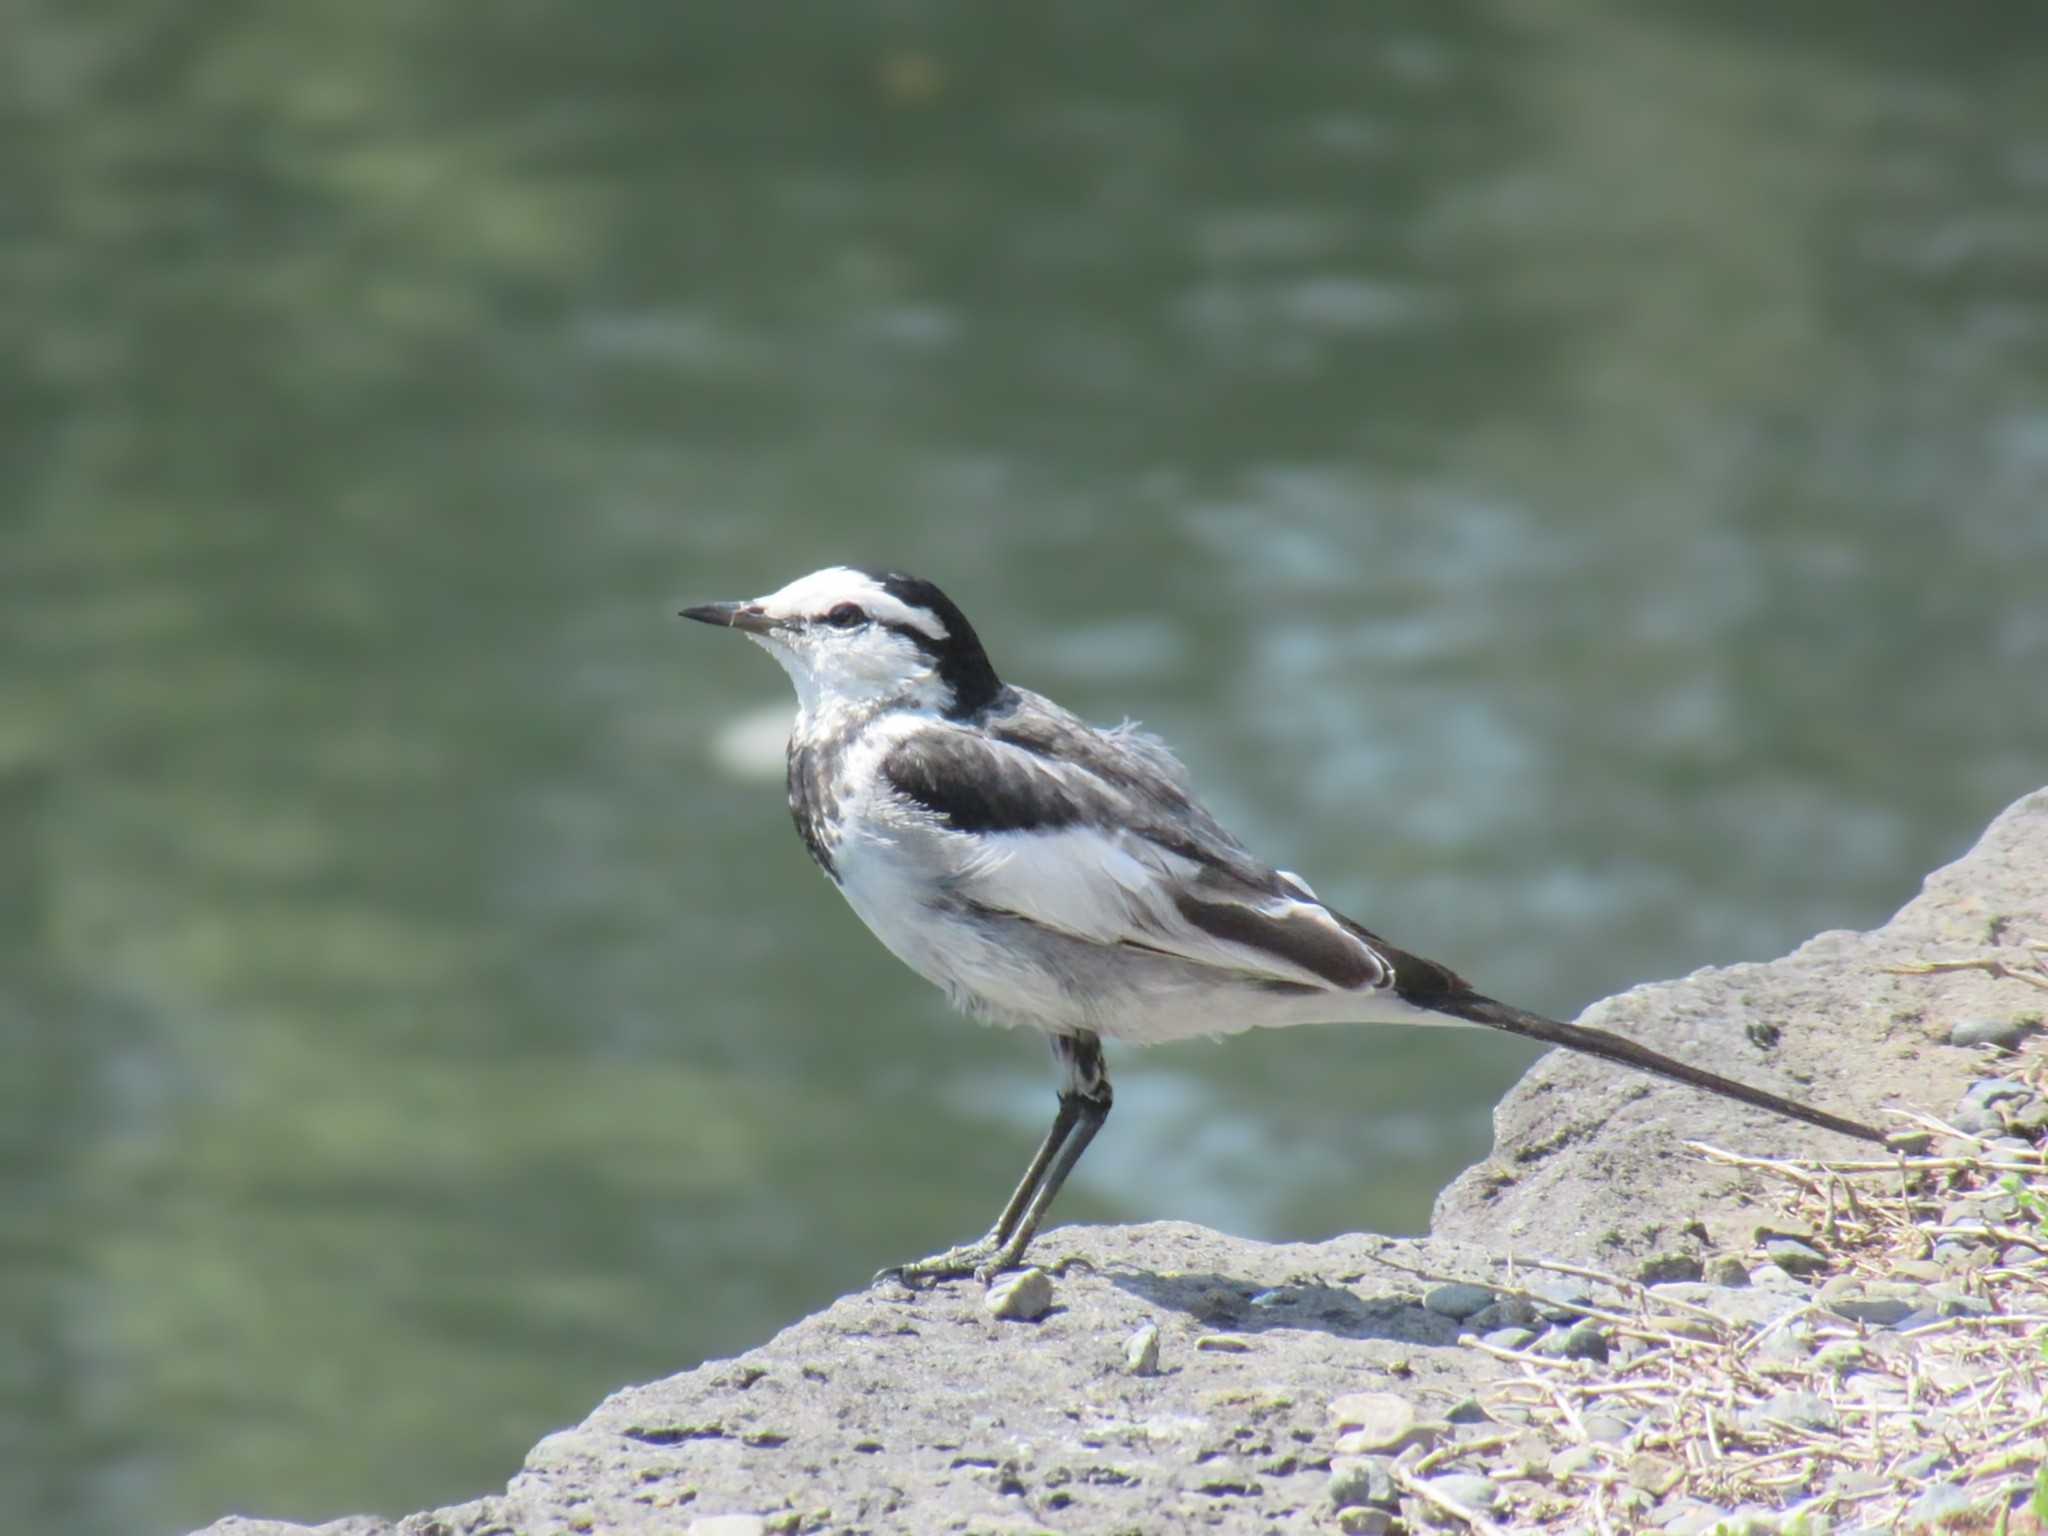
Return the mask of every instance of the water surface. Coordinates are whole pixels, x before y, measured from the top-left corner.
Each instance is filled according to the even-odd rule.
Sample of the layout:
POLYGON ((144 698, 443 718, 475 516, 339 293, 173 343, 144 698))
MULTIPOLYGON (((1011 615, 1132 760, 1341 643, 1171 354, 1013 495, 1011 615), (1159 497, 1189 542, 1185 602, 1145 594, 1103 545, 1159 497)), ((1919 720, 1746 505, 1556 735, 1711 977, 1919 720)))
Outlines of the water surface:
MULTIPOLYGON (((1042 1044, 965 1025, 873 943, 805 861, 758 751, 787 685, 763 656, 672 618, 681 602, 756 594, 821 563, 898 562, 946 584, 1008 674, 1104 721, 1135 715, 1174 740, 1224 819, 1372 927, 1527 1005, 1565 1014, 1631 983, 1779 953, 1818 928, 1878 923, 2048 765, 2048 111, 2035 13, 1742 5, 1421 5, 1241 12, 1164 7, 307 5, 263 8, 30 1, 0 51, 1 651, 0 734, 0 1488, 37 1530, 157 1536, 235 1509, 308 1519, 450 1501, 503 1485, 528 1445, 614 1388, 742 1348, 891 1262, 981 1231, 1053 1107, 1042 1044)), ((1192 1218, 1265 1238, 1420 1229, 1436 1188, 1487 1149, 1488 1109, 1529 1053, 1472 1033, 1314 1030, 1115 1056, 1119 1110, 1059 1208, 1068 1221, 1192 1218)))

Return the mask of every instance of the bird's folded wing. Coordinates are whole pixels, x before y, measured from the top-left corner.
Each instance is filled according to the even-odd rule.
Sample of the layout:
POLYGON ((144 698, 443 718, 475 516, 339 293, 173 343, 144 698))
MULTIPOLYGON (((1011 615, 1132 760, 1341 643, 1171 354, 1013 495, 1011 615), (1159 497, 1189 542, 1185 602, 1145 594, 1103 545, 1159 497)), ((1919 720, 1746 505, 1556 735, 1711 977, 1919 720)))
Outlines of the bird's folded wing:
POLYGON ((945 882, 952 896, 986 911, 1007 914, 1088 943, 1161 953, 1254 980, 1312 988, 1377 989, 1391 985, 1392 967, 1364 934, 1321 905, 1299 882, 1252 859, 1174 779, 1156 772, 1150 752, 1132 753, 1120 734, 1070 729, 1059 734, 1057 755, 1037 748, 1045 732, 1021 742, 984 732, 929 726, 898 742, 883 760, 883 773, 895 790, 959 836, 945 882))

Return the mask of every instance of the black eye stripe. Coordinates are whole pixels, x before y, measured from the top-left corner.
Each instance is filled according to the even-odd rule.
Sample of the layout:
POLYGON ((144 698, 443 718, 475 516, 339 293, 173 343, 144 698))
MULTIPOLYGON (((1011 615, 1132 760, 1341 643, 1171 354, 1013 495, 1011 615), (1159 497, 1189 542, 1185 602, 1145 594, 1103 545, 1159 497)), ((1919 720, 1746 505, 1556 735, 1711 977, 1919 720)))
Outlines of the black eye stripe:
POLYGON ((835 605, 825 616, 825 621, 834 627, 841 628, 851 628, 867 622, 868 616, 860 606, 850 602, 835 605))

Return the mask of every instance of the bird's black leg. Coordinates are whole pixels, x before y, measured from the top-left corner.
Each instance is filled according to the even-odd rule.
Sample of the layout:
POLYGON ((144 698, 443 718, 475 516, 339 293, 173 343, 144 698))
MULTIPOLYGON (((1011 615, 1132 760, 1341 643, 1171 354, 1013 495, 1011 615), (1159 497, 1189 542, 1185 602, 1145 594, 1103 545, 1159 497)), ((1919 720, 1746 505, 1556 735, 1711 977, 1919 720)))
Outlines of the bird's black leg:
POLYGON ((896 1278, 908 1282, 973 1274, 985 1280, 1004 1269, 1014 1267, 1029 1244, 1052 1201, 1109 1113, 1113 1097, 1098 1037, 1092 1033, 1052 1037, 1052 1049, 1063 1074, 1057 1112, 1052 1125, 993 1227, 982 1238, 918 1261, 885 1269, 876 1278, 896 1278))

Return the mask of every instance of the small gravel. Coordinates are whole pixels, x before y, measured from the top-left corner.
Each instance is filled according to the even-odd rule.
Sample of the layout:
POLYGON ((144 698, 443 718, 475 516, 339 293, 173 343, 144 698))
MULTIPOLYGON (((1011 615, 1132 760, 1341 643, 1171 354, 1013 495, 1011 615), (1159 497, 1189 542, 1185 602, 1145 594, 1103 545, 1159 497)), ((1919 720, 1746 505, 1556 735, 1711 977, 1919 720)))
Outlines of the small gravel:
POLYGON ((1138 1376, 1152 1376, 1158 1374, 1161 1334, 1156 1324, 1147 1323, 1135 1331, 1126 1342, 1124 1354, 1126 1372, 1138 1376))
POLYGON ((983 1299, 984 1310, 993 1318, 1006 1321, 1038 1321, 1051 1309, 1054 1296, 1054 1284, 1051 1276, 1043 1269, 1032 1267, 1001 1279, 989 1288, 983 1299))

